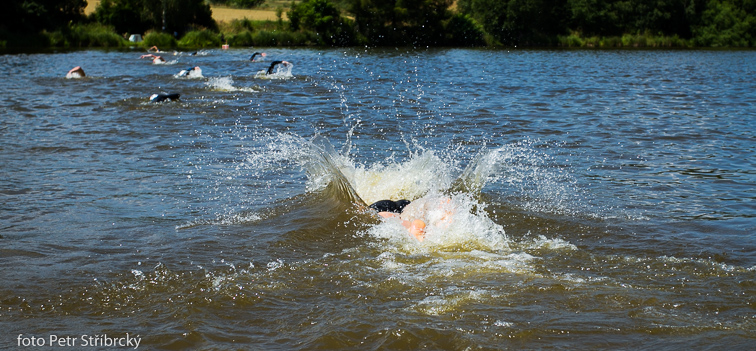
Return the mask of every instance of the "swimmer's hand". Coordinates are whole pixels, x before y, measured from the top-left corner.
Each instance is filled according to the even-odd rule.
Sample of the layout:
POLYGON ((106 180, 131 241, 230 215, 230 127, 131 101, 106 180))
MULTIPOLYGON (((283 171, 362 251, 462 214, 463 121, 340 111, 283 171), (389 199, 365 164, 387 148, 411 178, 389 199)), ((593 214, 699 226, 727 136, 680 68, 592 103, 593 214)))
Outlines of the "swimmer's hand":
MULTIPOLYGON (((425 235, 425 229, 426 225, 423 220, 417 219, 409 221, 405 220, 401 220, 403 226, 408 230, 410 234, 420 242, 424 241, 425 235)), ((378 215, 384 218, 399 218, 399 214, 390 212, 379 212, 378 215)))
POLYGON ((409 230, 410 234, 416 238, 420 242, 424 241, 425 235, 425 229, 426 225, 421 219, 416 219, 411 221, 403 221, 403 225, 409 230))

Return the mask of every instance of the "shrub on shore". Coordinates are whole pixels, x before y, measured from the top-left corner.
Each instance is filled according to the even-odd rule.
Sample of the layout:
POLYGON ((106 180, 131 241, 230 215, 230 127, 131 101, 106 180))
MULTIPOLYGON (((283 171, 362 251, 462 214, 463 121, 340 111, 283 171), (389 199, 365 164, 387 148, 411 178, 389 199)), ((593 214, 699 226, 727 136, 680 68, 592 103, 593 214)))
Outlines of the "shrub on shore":
POLYGON ((122 37, 114 32, 113 27, 104 25, 97 23, 89 23, 85 24, 73 24, 60 30, 55 31, 48 34, 49 44, 54 47, 63 47, 67 48, 74 47, 119 47, 127 45, 127 41, 122 37))
POLYGON ((42 32, 36 33, 12 33, 6 30, 0 29, 0 48, 4 49, 11 48, 40 47, 46 47, 50 46, 50 37, 49 33, 42 32))
POLYGON ((178 46, 188 48, 216 47, 219 47, 221 44, 221 39, 220 35, 216 32, 211 31, 206 29, 204 30, 196 30, 188 32, 177 42, 178 46))
POLYGON ((620 36, 601 37, 595 36, 587 37, 583 37, 578 33, 571 33, 570 35, 558 37, 558 44, 560 47, 581 48, 687 48, 692 47, 692 42, 689 40, 682 39, 677 36, 656 36, 648 33, 628 34, 620 36))
POLYGON ((318 42, 317 36, 313 32, 304 30, 292 31, 282 28, 282 24, 277 21, 254 21, 245 18, 240 20, 234 20, 229 23, 225 23, 221 25, 221 32, 225 38, 226 42, 233 47, 248 46, 301 46, 312 45, 318 42))
POLYGON ((160 48, 164 47, 168 47, 173 48, 177 47, 177 40, 171 35, 167 33, 159 32, 152 31, 147 33, 144 37, 142 45, 149 48, 149 47, 156 46, 160 48))

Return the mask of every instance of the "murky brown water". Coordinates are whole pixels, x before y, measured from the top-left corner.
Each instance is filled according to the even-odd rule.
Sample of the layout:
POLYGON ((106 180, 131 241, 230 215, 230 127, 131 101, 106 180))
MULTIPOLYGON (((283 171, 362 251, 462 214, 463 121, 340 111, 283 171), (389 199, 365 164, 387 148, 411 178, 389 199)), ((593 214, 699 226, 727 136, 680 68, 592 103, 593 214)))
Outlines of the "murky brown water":
POLYGON ((748 349, 756 338, 756 275, 754 131, 756 51, 539 51, 360 49, 270 49, 265 64, 247 61, 253 49, 164 54, 169 63, 157 66, 139 58, 141 51, 87 51, 1 56, 0 183, 0 349, 26 349, 44 341, 46 348, 128 349, 139 339, 138 349, 260 350, 403 349, 748 349), (382 220, 359 205, 382 199, 417 198, 434 194, 448 197, 455 210, 447 226, 430 226, 422 244, 411 238, 398 221, 382 220), (291 71, 264 77, 255 74, 277 58, 294 63, 291 71), (181 92, 180 102, 152 104, 148 97, 160 92, 181 92), (64 79, 66 71, 80 64, 88 74, 85 79, 64 79), (182 69, 200 65, 203 76, 188 78, 174 76, 182 69))

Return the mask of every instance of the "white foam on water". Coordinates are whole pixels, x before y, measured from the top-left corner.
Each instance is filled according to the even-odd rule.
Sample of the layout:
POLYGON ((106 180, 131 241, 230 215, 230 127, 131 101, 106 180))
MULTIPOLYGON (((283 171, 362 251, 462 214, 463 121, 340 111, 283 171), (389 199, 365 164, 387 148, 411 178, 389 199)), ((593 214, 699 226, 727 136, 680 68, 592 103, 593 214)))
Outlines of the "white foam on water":
POLYGON ((350 169, 342 169, 342 173, 346 175, 358 193, 367 204, 377 201, 387 199, 395 200, 406 199, 413 200, 421 197, 429 193, 439 193, 449 188, 453 180, 449 165, 445 164, 432 150, 421 154, 415 155, 405 162, 391 162, 387 164, 376 164, 368 166, 354 166, 350 169))
POLYGON ((85 76, 78 72, 69 72, 66 74, 66 78, 69 79, 75 79, 84 78, 85 76))
POLYGON ((215 91, 235 92, 239 91, 246 92, 251 92, 253 93, 258 91, 252 88, 246 87, 238 87, 234 86, 234 80, 230 77, 210 77, 206 83, 206 86, 215 91))
POLYGON ((391 218, 381 219, 379 223, 367 229, 367 235, 380 239, 388 240, 408 251, 436 251, 457 248, 496 250, 508 249, 508 240, 502 226, 492 221, 484 210, 484 205, 464 194, 457 194, 449 197, 441 196, 430 196, 417 201, 425 201, 427 206, 432 208, 423 210, 419 213, 410 214, 411 218, 421 219, 426 223, 425 234, 425 239, 421 242, 409 235, 409 231, 402 225, 401 218, 391 218))
POLYGON ((265 79, 286 79, 295 78, 291 72, 294 65, 290 63, 286 65, 280 64, 275 67, 275 71, 271 74, 267 74, 267 69, 259 71, 255 74, 254 78, 265 79))

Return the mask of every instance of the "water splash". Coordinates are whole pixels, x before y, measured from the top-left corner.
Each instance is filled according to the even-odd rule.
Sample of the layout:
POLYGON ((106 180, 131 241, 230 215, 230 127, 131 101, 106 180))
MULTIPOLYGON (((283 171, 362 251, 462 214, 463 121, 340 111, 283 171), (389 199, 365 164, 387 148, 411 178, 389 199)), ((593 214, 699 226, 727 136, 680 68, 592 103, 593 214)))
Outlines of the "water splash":
POLYGON ((294 78, 291 72, 294 65, 290 63, 286 65, 282 64, 275 66, 275 70, 272 74, 268 74, 266 70, 262 70, 257 72, 254 77, 261 79, 287 79, 294 78))
MULTIPOLYGON (((419 217, 426 223, 426 241, 420 246, 433 250, 510 250, 510 239, 505 235, 504 226, 493 218, 490 206, 481 195, 489 185, 497 191, 504 191, 504 198, 529 211, 566 213, 574 208, 569 177, 545 154, 528 142, 509 144, 492 149, 482 148, 462 171, 457 166, 460 150, 451 151, 454 155, 438 156, 448 151, 422 149, 410 152, 409 158, 397 160, 392 157, 378 162, 361 164, 354 158, 338 152, 327 138, 319 135, 309 139, 293 134, 257 131, 250 137, 252 141, 244 150, 244 159, 233 163, 233 169, 225 169, 223 179, 245 179, 249 182, 264 183, 253 187, 242 185, 239 191, 254 189, 257 193, 247 195, 248 199, 267 199, 269 203, 301 196, 318 197, 316 202, 297 202, 297 206, 308 206, 324 202, 334 205, 336 209, 362 209, 366 216, 362 221, 372 223, 358 235, 389 241, 392 245, 415 251, 417 244, 400 221, 369 219, 374 215, 365 209, 369 203, 385 199, 406 199, 414 202, 441 199, 447 202, 438 208, 449 206, 454 210, 437 211, 431 204, 419 217), (296 192, 292 184, 301 183, 304 170, 304 194, 296 192)), ((227 223, 229 218, 238 218, 233 212, 216 215, 211 223, 227 223)), ((495 203, 497 207, 509 205, 495 203)), ((352 145, 343 145, 346 150, 352 145)), ((266 216, 255 211, 256 215, 266 216)))
POLYGON ((520 207, 525 210, 534 212, 573 215, 586 214, 588 210, 580 199, 581 193, 577 186, 576 181, 565 164, 561 164, 552 156, 541 150, 542 146, 537 145, 537 141, 525 140, 520 142, 505 145, 491 149, 483 147, 471 161, 455 181, 452 187, 453 191, 480 194, 487 185, 494 185, 507 199, 510 205, 520 207))
POLYGON ((252 88, 246 87, 238 87, 234 86, 234 80, 230 77, 212 77, 206 82, 206 86, 215 91, 236 92, 236 91, 249 92, 253 93, 259 91, 252 88))
POLYGON ((180 78, 195 79, 204 78, 202 71, 200 67, 192 67, 194 68, 185 69, 174 75, 174 78, 180 78))
MULTIPOLYGON (((502 226, 493 221, 485 210, 486 205, 465 194, 457 194, 446 199, 450 201, 444 204, 443 208, 429 210, 417 216, 427 222, 425 239, 420 245, 414 237, 410 236, 407 230, 400 221, 392 218, 386 219, 367 229, 365 234, 371 237, 388 241, 393 246, 398 246, 403 250, 420 253, 430 251, 437 252, 467 250, 509 250, 509 241, 502 226), (442 221, 435 218, 442 211, 444 215, 442 221)), ((416 201, 423 201, 432 197, 426 197, 416 201)))

